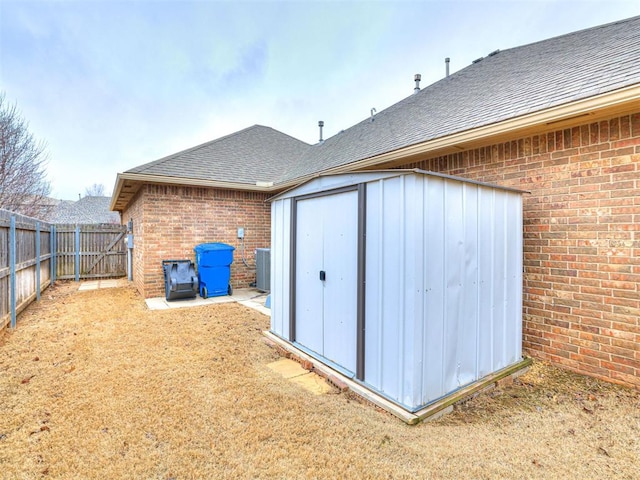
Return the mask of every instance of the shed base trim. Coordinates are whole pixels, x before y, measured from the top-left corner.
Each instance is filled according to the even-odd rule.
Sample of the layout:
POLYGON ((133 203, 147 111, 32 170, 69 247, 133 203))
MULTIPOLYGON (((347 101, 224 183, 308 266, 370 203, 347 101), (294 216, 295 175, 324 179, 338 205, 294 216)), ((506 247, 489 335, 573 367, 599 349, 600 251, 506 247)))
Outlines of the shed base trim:
POLYGON ((452 406, 487 388, 508 377, 514 378, 521 375, 527 371, 532 362, 532 358, 526 358, 519 362, 487 376, 465 387, 458 390, 415 412, 411 412, 392 402, 366 387, 328 366, 294 346, 287 341, 269 331, 262 332, 268 340, 288 353, 300 360, 303 365, 312 367, 314 371, 335 385, 344 386, 353 393, 394 415, 406 423, 412 425, 425 420, 438 418, 442 415, 452 411, 452 406))

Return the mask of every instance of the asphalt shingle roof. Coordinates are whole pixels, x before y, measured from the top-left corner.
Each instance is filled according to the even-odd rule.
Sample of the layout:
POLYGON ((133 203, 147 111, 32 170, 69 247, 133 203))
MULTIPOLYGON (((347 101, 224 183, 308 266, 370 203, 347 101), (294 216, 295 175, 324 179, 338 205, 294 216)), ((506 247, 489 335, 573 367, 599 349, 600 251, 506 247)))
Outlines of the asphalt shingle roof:
POLYGON ((107 223, 120 224, 120 214, 109 210, 111 197, 99 196, 87 196, 75 201, 62 201, 56 205, 47 220, 48 222, 58 224, 96 224, 107 223))
POLYGON ((391 151, 407 146, 457 133, 611 91, 640 82, 640 16, 629 19, 494 53, 404 99, 398 103, 375 115, 373 123, 369 118, 319 145, 280 180, 287 180, 391 151))
POLYGON ((135 168, 127 172, 253 184, 257 181, 271 181, 278 184, 412 145, 528 114, 640 83, 640 16, 522 46, 495 52, 410 96, 375 115, 374 121, 367 119, 317 145, 309 145, 268 127, 256 126, 135 168))
POLYGON ((127 171, 131 173, 136 173, 208 180, 212 179, 231 182, 255 184, 256 181, 272 181, 278 177, 282 171, 302 157, 311 146, 297 139, 269 127, 256 125, 235 133, 137 167, 127 171))

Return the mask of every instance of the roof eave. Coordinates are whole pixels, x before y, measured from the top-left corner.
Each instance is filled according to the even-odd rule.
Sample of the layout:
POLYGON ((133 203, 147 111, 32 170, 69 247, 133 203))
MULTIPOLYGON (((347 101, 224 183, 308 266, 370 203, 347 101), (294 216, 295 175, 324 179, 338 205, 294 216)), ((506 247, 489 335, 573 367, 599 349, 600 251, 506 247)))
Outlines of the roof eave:
POLYGON ((257 182, 254 184, 231 182, 183 177, 176 177, 125 172, 123 173, 118 173, 110 206, 110 211, 124 211, 137 192, 142 184, 164 184, 195 187, 216 188, 232 190, 239 190, 259 192, 271 192, 280 188, 274 188, 272 182, 257 182), (128 185, 136 185, 133 190, 127 194, 129 198, 124 200, 123 205, 123 189, 128 185))
MULTIPOLYGON (((396 163, 407 158, 423 158, 427 155, 465 150, 476 144, 494 142, 499 138, 511 136, 517 132, 523 134, 528 131, 556 130, 579 119, 582 123, 591 118, 628 111, 636 110, 640 97, 640 83, 621 89, 524 115, 510 119, 412 145, 344 165, 334 167, 318 173, 340 173, 396 163)), ((315 175, 307 175, 304 182, 313 177, 315 175)))

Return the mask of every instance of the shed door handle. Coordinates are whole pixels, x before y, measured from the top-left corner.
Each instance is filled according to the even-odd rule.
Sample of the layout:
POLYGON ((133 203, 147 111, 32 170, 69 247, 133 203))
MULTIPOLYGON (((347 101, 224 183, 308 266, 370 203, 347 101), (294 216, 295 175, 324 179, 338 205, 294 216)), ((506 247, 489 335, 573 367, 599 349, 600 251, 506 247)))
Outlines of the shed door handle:
POLYGON ((326 279, 326 272, 324 271, 320 271, 319 274, 319 278, 321 281, 325 281, 326 279))

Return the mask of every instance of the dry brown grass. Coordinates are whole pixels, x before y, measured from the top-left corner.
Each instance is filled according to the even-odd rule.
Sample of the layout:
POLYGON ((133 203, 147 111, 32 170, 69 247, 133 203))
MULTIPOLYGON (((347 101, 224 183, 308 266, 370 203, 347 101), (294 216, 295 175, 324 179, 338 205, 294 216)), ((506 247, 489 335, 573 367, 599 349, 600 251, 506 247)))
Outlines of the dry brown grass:
POLYGON ((141 478, 145 479, 238 478, 342 479, 353 478, 638 478, 640 467, 640 393, 588 379, 536 363, 533 370, 514 384, 477 396, 443 419, 411 427, 344 394, 312 395, 265 367, 277 354, 263 342, 260 332, 268 327, 268 318, 236 304, 150 312, 136 293, 130 288, 77 292, 73 283, 56 286, 21 316, 17 330, 5 334, 0 341, 0 478, 141 478))

